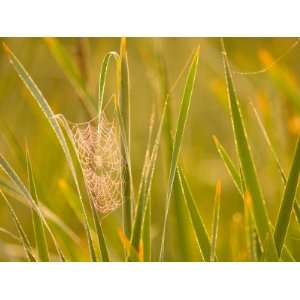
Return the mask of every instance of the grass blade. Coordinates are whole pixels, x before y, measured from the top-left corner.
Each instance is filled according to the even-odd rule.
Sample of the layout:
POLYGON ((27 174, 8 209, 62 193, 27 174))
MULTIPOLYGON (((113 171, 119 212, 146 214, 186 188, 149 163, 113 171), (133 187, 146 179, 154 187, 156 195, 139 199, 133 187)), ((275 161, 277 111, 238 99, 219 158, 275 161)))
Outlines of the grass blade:
POLYGON ((247 189, 250 193, 253 201, 253 211, 258 232, 261 241, 265 241, 268 234, 270 234, 270 223, 261 189, 258 180, 247 137, 243 119, 236 94, 226 53, 224 51, 223 53, 225 72, 231 117, 234 133, 236 146, 241 165, 243 176, 244 177, 247 189))
POLYGON ((164 122, 166 113, 167 103, 168 103, 166 100, 163 110, 158 129, 153 146, 148 168, 146 168, 145 175, 144 179, 142 179, 142 183, 140 195, 137 206, 131 240, 131 244, 132 248, 139 252, 139 244, 141 240, 142 235, 142 231, 145 225, 145 215, 149 205, 149 201, 152 183, 154 173, 157 159, 161 136, 164 122))
POLYGON ((123 222, 124 232, 127 237, 131 237, 132 223, 132 202, 133 198, 132 181, 131 171, 129 170, 130 166, 129 162, 125 157, 130 158, 130 106, 129 83, 129 72, 125 38, 121 38, 120 57, 120 68, 119 73, 120 79, 119 102, 120 113, 123 121, 124 131, 126 137, 127 145, 127 149, 124 149, 125 145, 126 144, 122 143, 122 154, 124 158, 123 173, 124 184, 123 189, 124 189, 123 210, 123 222), (124 153, 127 151, 127 155, 124 153))
POLYGON ((100 248, 102 260, 104 262, 108 262, 110 261, 108 252, 104 235, 102 228, 101 223, 97 214, 94 204, 91 202, 93 217, 95 224, 98 241, 100 248))
POLYGON ((34 98, 44 114, 57 137, 58 141, 61 146, 66 158, 69 167, 73 177, 79 197, 81 205, 85 219, 85 229, 88 241, 90 253, 92 260, 95 260, 95 252, 87 219, 87 213, 86 213, 77 178, 75 169, 70 152, 66 142, 62 131, 57 121, 53 112, 44 96, 23 66, 11 50, 3 43, 6 54, 7 53, 10 62, 16 71, 18 75, 34 98))
POLYGON ((193 227, 196 237, 199 248, 204 261, 210 261, 211 248, 211 244, 205 227, 195 201, 192 194, 191 190, 185 177, 181 169, 178 169, 178 173, 180 184, 181 182, 181 187, 188 210, 193 227))
MULTIPOLYGON (((273 146, 266 130, 258 113, 253 104, 251 103, 252 108, 253 110, 259 126, 262 132, 266 142, 275 161, 278 169, 281 176, 281 178, 285 186, 287 183, 287 179, 284 171, 280 163, 279 159, 273 146)), ((296 200, 294 202, 294 210, 297 221, 300 225, 300 208, 298 204, 297 197, 296 200)))
MULTIPOLYGON (((39 215, 36 211, 32 209, 32 218, 34 230, 35 242, 38 252, 39 260, 41 261, 48 262, 49 260, 48 248, 47 244, 47 240, 45 235, 43 223, 39 215)), ((31 195, 37 206, 39 205, 38 203, 38 199, 33 172, 30 158, 28 149, 26 146, 26 157, 27 169, 30 191, 31 195)))
MULTIPOLYGON (((148 204, 146 210, 144 223, 143 230, 143 236, 142 241, 144 261, 149 262, 151 261, 151 257, 152 253, 151 248, 151 195, 150 195, 148 200, 148 204)), ((148 171, 150 158, 151 146, 152 139, 153 133, 153 128, 154 124, 155 114, 154 105, 153 108, 150 119, 149 126, 149 131, 148 138, 145 155, 140 182, 139 186, 138 199, 140 199, 141 193, 144 188, 146 177, 146 172, 148 171)))
POLYGON ((279 258, 280 257, 282 249, 286 236, 290 220, 292 210, 295 200, 295 196, 298 183, 299 176, 300 170, 300 138, 298 138, 297 144, 295 152, 294 157, 284 192, 277 220, 275 227, 274 236, 275 243, 277 250, 279 258))
POLYGON ((211 242, 211 246, 210 261, 212 262, 216 260, 216 248, 218 232, 219 223, 220 213, 220 201, 221 187, 221 183, 222 182, 218 181, 216 186, 215 199, 214 209, 213 216, 212 231, 211 242))
MULTIPOLYGON (((166 171, 169 167, 171 159, 173 143, 172 130, 173 126, 172 111, 172 93, 178 83, 180 78, 185 70, 188 66, 188 64, 185 65, 176 80, 174 85, 170 88, 166 62, 160 50, 157 48, 154 54, 156 58, 157 64, 156 72, 159 79, 159 84, 161 92, 161 101, 163 105, 167 96, 169 104, 166 113, 166 119, 164 131, 165 151, 165 165, 166 171)), ((179 255, 178 259, 185 261, 189 261, 190 248, 190 244, 188 222, 189 222, 186 217, 188 213, 183 196, 181 192, 180 183, 177 172, 176 173, 174 183, 174 188, 172 192, 172 196, 171 201, 174 205, 174 213, 176 216, 173 229, 177 234, 175 247, 179 255)))
POLYGON ((242 198, 244 197, 243 187, 240 174, 239 173, 236 167, 232 161, 230 157, 225 149, 222 145, 217 138, 218 137, 213 136, 214 141, 218 152, 225 165, 228 172, 232 179, 235 186, 242 198))
POLYGON ((28 258, 28 261, 35 262, 36 260, 32 253, 32 249, 31 248, 30 243, 22 226, 14 210, 9 201, 1 189, 0 192, 6 203, 8 207, 13 220, 17 228, 18 233, 26 254, 28 258))
POLYGON ((105 90, 106 80, 108 69, 109 64, 111 60, 111 58, 114 58, 117 63, 120 59, 119 55, 115 52, 108 52, 103 59, 102 63, 101 64, 99 76, 98 95, 98 114, 101 114, 104 100, 104 94, 105 90))
POLYGON ((161 243, 159 258, 160 261, 162 261, 164 257, 165 245, 165 237, 171 197, 172 195, 173 185, 176 173, 177 164, 180 152, 182 139, 188 115, 196 77, 197 73, 199 57, 199 48, 197 48, 191 63, 188 73, 183 95, 180 106, 180 110, 179 117, 176 129, 174 141, 172 149, 172 154, 170 171, 169 175, 167 197, 166 202, 166 206, 164 215, 163 224, 161 243))

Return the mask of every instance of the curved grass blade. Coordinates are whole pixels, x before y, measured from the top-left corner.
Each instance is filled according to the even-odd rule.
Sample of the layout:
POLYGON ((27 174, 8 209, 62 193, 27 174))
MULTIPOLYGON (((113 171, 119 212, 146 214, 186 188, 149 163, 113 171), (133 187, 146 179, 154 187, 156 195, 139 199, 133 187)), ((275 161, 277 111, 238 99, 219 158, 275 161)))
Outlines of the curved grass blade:
MULTIPOLYGON (((32 209, 32 219, 33 223, 35 240, 35 244, 37 248, 39 260, 41 261, 48 262, 49 260, 47 241, 45 234, 43 223, 39 215, 36 211, 32 209)), ((37 206, 39 206, 38 202, 38 198, 36 188, 35 181, 33 173, 31 161, 30 159, 28 147, 26 147, 26 155, 27 171, 30 190, 31 195, 37 206)))
POLYGON ((152 149, 151 158, 150 156, 149 164, 145 171, 145 175, 142 179, 142 183, 140 195, 138 202, 137 207, 132 234, 131 240, 131 244, 132 248, 139 252, 139 245, 141 240, 142 234, 143 229, 145 225, 145 216, 147 208, 148 208, 151 189, 153 177, 155 169, 161 137, 164 122, 166 113, 166 110, 168 103, 166 100, 163 110, 158 129, 152 149))
POLYGON ((222 182, 218 181, 216 187, 215 196, 215 200, 213 216, 212 231, 211 242, 211 246, 210 261, 212 262, 216 260, 216 248, 218 232, 219 225, 220 211, 220 201, 221 187, 221 183, 222 182))
POLYGON ((290 171, 287 181, 282 200, 277 220, 275 227, 274 236, 275 243, 277 250, 279 258, 280 257, 282 249, 286 236, 290 220, 291 214, 295 200, 295 196, 298 183, 299 176, 300 170, 300 138, 298 138, 297 144, 292 165, 290 171))
POLYGON ((123 120, 124 132, 126 137, 127 145, 127 151, 124 147, 124 142, 121 149, 124 159, 123 172, 124 185, 123 186, 124 195, 123 204, 123 222, 124 232, 129 239, 131 235, 132 225, 132 214, 133 196, 132 179, 130 168, 125 152, 128 151, 128 157, 130 157, 130 110, 131 112, 130 103, 130 96, 128 58, 127 59, 126 41, 124 37, 121 40, 119 68, 120 83, 119 98, 119 102, 120 114, 123 120))
POLYGON ((109 64, 111 60, 111 58, 114 58, 116 63, 118 63, 120 59, 120 56, 115 52, 108 52, 103 59, 101 64, 99 76, 98 95, 98 112, 99 116, 102 112, 102 110, 104 99, 104 95, 106 80, 108 69, 109 64))
POLYGON ((232 76, 225 50, 223 51, 223 57, 229 102, 231 117, 235 140, 237 150, 241 165, 243 176, 245 180, 246 186, 250 193, 253 201, 253 212, 255 219, 255 221, 261 242, 265 240, 270 231, 270 222, 265 203, 259 183, 257 176, 248 141, 243 119, 236 94, 232 78, 232 76))
POLYGON ((83 105, 87 111, 91 118, 93 117, 96 111, 96 104, 93 98, 86 89, 85 83, 78 69, 72 60, 70 56, 61 44, 57 38, 48 37, 43 39, 44 40, 50 51, 52 55, 67 77, 79 95, 83 105))
MULTIPOLYGON (((285 186, 287 183, 287 179, 284 171, 280 163, 279 159, 273 146, 266 130, 258 113, 253 104, 252 102, 251 105, 253 110, 259 126, 262 132, 266 142, 269 148, 274 159, 278 169, 281 176, 281 178, 285 186)), ((298 204, 297 197, 294 202, 294 210, 297 221, 300 225, 300 208, 298 204)))
POLYGON ((81 205, 85 219, 84 225, 88 241, 90 253, 92 260, 95 260, 96 258, 94 254, 95 252, 87 219, 87 213, 85 209, 78 182, 75 169, 69 149, 66 142, 62 131, 55 117, 53 112, 44 96, 23 66, 11 50, 3 43, 6 54, 7 53, 10 62, 16 71, 18 75, 34 98, 44 114, 57 137, 58 141, 61 146, 66 158, 69 167, 74 180, 79 197, 81 205))
POLYGON ((24 248, 26 254, 28 258, 28 261, 35 262, 36 260, 32 253, 32 249, 31 248, 30 243, 24 230, 14 210, 9 201, 1 189, 0 192, 6 203, 8 207, 12 218, 17 228, 20 239, 24 248))
POLYGON ((199 248, 204 261, 209 262, 210 260, 211 248, 211 244, 208 236, 207 231, 203 222, 195 201, 188 183, 181 169, 179 167, 177 170, 179 179, 183 193, 190 217, 196 237, 199 248))
POLYGON ((193 92, 194 86, 195 81, 197 73, 199 57, 199 49, 198 47, 194 55, 189 69, 185 86, 180 106, 180 110, 179 117, 176 129, 174 141, 172 149, 172 153, 171 164, 168 183, 168 188, 166 200, 166 205, 164 214, 163 225, 160 250, 159 259, 161 262, 164 258, 165 244, 165 239, 167 223, 171 198, 172 194, 173 186, 176 173, 177 164, 181 148, 181 143, 189 112, 190 104, 193 92))

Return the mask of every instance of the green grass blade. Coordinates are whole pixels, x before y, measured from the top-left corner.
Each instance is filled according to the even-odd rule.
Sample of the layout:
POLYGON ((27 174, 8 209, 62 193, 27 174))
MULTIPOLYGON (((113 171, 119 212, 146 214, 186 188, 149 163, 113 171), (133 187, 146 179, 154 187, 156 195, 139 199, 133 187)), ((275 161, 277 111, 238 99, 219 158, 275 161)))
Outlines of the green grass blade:
POLYGON ((123 203, 123 222, 124 232, 130 239, 132 227, 132 212, 133 198, 132 179, 129 162, 126 157, 130 158, 130 110, 129 75, 128 60, 127 56, 126 45, 126 40, 122 38, 121 41, 119 66, 120 66, 119 74, 120 78, 119 103, 120 113, 123 121, 124 131, 126 137, 127 145, 127 149, 124 149, 125 145, 126 144, 122 143, 122 154, 124 158, 123 173, 123 177, 124 183, 123 188, 124 192, 123 203), (127 151, 127 155, 124 153, 127 151))
POLYGON ((143 253, 144 261, 147 262, 151 262, 152 258, 151 259, 152 254, 151 247, 152 247, 151 240, 151 197, 149 197, 147 209, 146 210, 144 223, 143 230, 143 240, 142 238, 143 244, 143 253))
POLYGON ((106 243, 101 223, 97 214, 97 212, 93 203, 91 202, 93 217, 95 224, 98 241, 101 253, 101 257, 103 262, 108 262, 110 261, 106 243))
POLYGON ((228 172, 232 179, 235 186, 242 198, 244 197, 243 189, 240 175, 236 167, 232 161, 230 157, 225 149, 219 141, 214 135, 213 138, 218 152, 225 165, 228 172))
POLYGON ((253 211, 258 232, 261 241, 265 241, 266 237, 270 232, 270 223, 266 208, 265 202, 262 193, 257 176, 248 141, 243 119, 236 94, 226 53, 224 51, 223 54, 226 80, 227 82, 227 88, 231 117, 235 140, 237 150, 241 165, 243 176, 244 177, 247 189, 250 193, 253 201, 253 211))
POLYGON ((4 48, 9 58, 10 62, 16 71, 18 75, 34 98, 39 106, 46 117, 56 136, 61 146, 64 153, 75 183, 85 218, 85 229, 87 236, 89 247, 90 252, 92 260, 95 260, 95 252, 94 247, 92 242, 90 230, 88 226, 87 215, 85 209, 78 182, 75 169, 70 152, 66 142, 62 131, 57 121, 53 112, 44 96, 23 66, 11 50, 4 44, 4 48))
POLYGON ((211 246, 210 261, 212 261, 212 262, 216 260, 216 249, 218 233, 219 224, 220 214, 220 201, 221 187, 221 183, 222 182, 218 181, 216 186, 215 199, 214 209, 213 216, 212 229, 211 242, 211 246))
POLYGON ((30 243, 24 230, 14 210, 9 201, 1 189, 0 192, 6 203, 8 207, 13 220, 16 226, 18 233, 26 254, 28 258, 28 261, 35 262, 36 260, 32 253, 32 249, 31 248, 30 243))
POLYGON ((197 73, 199 57, 199 48, 197 48, 193 58, 189 69, 185 86, 180 106, 180 112, 175 134, 174 143, 172 149, 172 154, 170 171, 169 175, 167 196, 163 222, 162 236, 160 249, 159 260, 162 261, 164 257, 165 243, 165 239, 168 216, 169 213, 170 201, 172 195, 173 185, 176 173, 177 164, 181 148, 181 143, 189 112, 191 99, 193 93, 194 85, 197 73))
POLYGON ((278 252, 278 256, 280 257, 282 249, 286 236, 290 220, 290 218, 295 199, 296 190, 297 188, 300 170, 300 139, 298 138, 297 144, 292 165, 290 171, 287 181, 282 200, 277 220, 275 227, 274 236, 275 244, 278 252))
MULTIPOLYGON (((283 182, 285 186, 287 182, 287 179, 284 171, 282 167, 278 157, 267 132, 259 115, 253 104, 251 103, 252 108, 253 110, 259 126, 262 132, 266 142, 272 155, 274 160, 275 160, 278 170, 281 176, 283 182)), ((300 208, 298 204, 297 197, 296 200, 294 202, 294 210, 297 221, 300 225, 300 208)))
POLYGON ((137 206, 135 220, 134 218, 134 223, 131 240, 131 244, 132 248, 139 252, 139 246, 141 239, 145 221, 145 214, 149 204, 148 202, 150 197, 151 187, 156 164, 163 126, 165 118, 167 105, 168 102, 166 101, 164 106, 157 133, 155 139, 148 167, 146 169, 144 179, 142 179, 142 185, 140 194, 137 206))
MULTIPOLYGON (((151 240, 151 195, 150 195, 148 200, 148 204, 146 210, 144 223, 143 230, 142 247, 143 245, 143 257, 145 262, 149 262, 152 260, 151 255, 152 257, 151 240)), ((148 139, 146 149, 144 161, 142 170, 141 175, 140 183, 139 186, 138 199, 140 199, 141 193, 144 188, 146 177, 147 168, 149 168, 150 155, 151 149, 151 145, 153 133, 153 129, 155 116, 155 112, 154 107, 150 118, 148 139)))
MULTIPOLYGON (((32 209, 32 218, 34 230, 35 242, 37 248, 39 260, 41 261, 48 262, 49 260, 47 241, 45 234, 43 223, 39 215, 36 211, 32 209)), ((36 205, 40 205, 38 203, 38 199, 33 172, 30 158, 28 149, 26 146, 26 156, 27 170, 28 178, 29 182, 30 192, 34 201, 35 201, 36 205)))
MULTIPOLYGON (((177 78, 174 85, 170 88, 166 63, 166 62, 161 52, 157 48, 154 54, 155 54, 157 65, 156 72, 159 79, 159 84, 161 92, 161 96, 162 106, 167 96, 170 104, 168 105, 166 113, 166 119, 164 131, 165 151, 165 163, 166 171, 169 167, 169 164, 171 160, 173 143, 172 130, 173 126, 172 109, 172 94, 180 79, 185 70, 188 66, 187 62, 177 78)), ((171 201, 173 204, 175 217, 174 224, 174 232, 176 232, 176 245, 174 245, 179 255, 181 255, 177 258, 183 261, 188 261, 190 256, 190 243, 188 223, 189 221, 186 217, 188 213, 181 191, 178 175, 176 171, 171 201)))
POLYGON ((63 71, 70 82, 79 95, 83 105, 87 111, 90 116, 93 117, 96 111, 96 103, 92 96, 89 93, 86 88, 85 83, 77 67, 70 56, 61 44, 57 38, 49 37, 44 39, 45 42, 54 58, 63 71))
POLYGON ((190 217, 196 237, 197 242, 202 256, 205 261, 210 261, 211 248, 211 244, 208 236, 207 231, 203 222, 195 201, 190 188, 186 179, 181 169, 178 169, 179 174, 179 180, 181 184, 181 188, 183 192, 185 201, 187 206, 190 217))

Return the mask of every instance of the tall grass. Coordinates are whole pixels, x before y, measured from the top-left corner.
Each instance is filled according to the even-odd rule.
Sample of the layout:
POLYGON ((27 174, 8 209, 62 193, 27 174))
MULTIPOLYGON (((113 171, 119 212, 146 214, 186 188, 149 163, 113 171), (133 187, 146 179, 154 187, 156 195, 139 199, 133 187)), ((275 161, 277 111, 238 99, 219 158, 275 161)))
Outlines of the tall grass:
MULTIPOLYGON (((11 131, 9 140, 16 149, 20 168, 15 167, 0 153, 0 166, 6 176, 0 181, 1 193, 18 235, 1 226, 0 233, 22 246, 25 259, 29 261, 77 260, 103 261, 107 262, 116 260, 133 261, 167 261, 173 259, 174 252, 186 260, 200 259, 207 262, 223 260, 224 238, 222 234, 227 227, 222 227, 231 198, 226 196, 226 180, 222 181, 222 202, 221 197, 221 180, 216 183, 214 204, 205 192, 200 193, 197 184, 204 184, 211 173, 197 167, 185 173, 189 165, 186 161, 186 156, 181 160, 185 134, 195 90, 200 58, 200 48, 196 49, 188 62, 182 94, 178 101, 169 85, 167 61, 158 51, 154 53, 153 63, 158 64, 156 72, 160 101, 152 104, 153 110, 148 127, 142 122, 145 128, 149 130, 141 166, 137 166, 138 158, 134 137, 139 128, 133 123, 135 103, 133 87, 136 87, 135 74, 131 68, 131 58, 125 38, 121 38, 119 50, 105 53, 100 65, 97 98, 88 90, 85 77, 59 39, 47 38, 45 42, 55 60, 70 82, 73 89, 79 95, 83 108, 90 120, 101 119, 105 112, 108 91, 112 90, 113 110, 122 156, 122 202, 120 211, 112 212, 113 217, 102 215, 98 210, 86 186, 82 164, 74 140, 70 124, 64 116, 55 114, 40 89, 11 49, 4 45, 5 52, 12 66, 49 124, 64 155, 66 170, 73 180, 72 185, 63 178, 58 180, 67 207, 71 209, 71 216, 79 222, 78 227, 71 229, 64 221, 64 215, 57 215, 54 208, 56 199, 51 203, 44 203, 40 180, 34 159, 29 153, 34 144, 26 143, 25 154, 11 131), (31 209, 33 234, 31 239, 13 203, 15 199, 27 205, 31 209), (178 250, 170 248, 167 231, 172 221, 172 233, 178 240, 178 250), (168 169, 167 186, 163 187, 161 176, 161 160, 168 169), (72 249, 87 248, 88 258, 83 254, 77 257, 72 249), (187 249, 190 240, 196 245, 195 249, 187 249), (79 239, 81 228, 85 234, 84 239, 79 239), (170 215, 170 207, 174 201, 174 211, 170 215), (28 185, 24 183, 23 178, 27 177, 28 185), (20 172, 26 168, 26 176, 20 172), (114 228, 109 233, 107 226, 114 228), (163 225, 158 228, 159 220, 163 225), (109 72, 112 62, 114 67, 109 72)), ((269 210, 263 193, 261 177, 256 168, 254 151, 250 147, 251 142, 248 136, 248 119, 244 117, 243 102, 239 99, 230 62, 223 45, 222 55, 225 79, 222 84, 226 87, 230 114, 226 117, 231 123, 237 155, 237 162, 233 159, 230 153, 215 135, 213 138, 217 151, 231 178, 240 200, 239 205, 242 209, 238 225, 230 233, 238 243, 242 231, 245 244, 243 259, 251 261, 293 261, 294 257, 288 233, 294 211, 299 226, 299 208, 296 195, 300 169, 300 142, 298 138, 288 177, 285 172, 265 127, 253 105, 254 112, 261 132, 275 162, 284 186, 282 192, 280 207, 275 207, 277 216, 276 222, 272 223, 272 214, 269 210)), ((275 70, 272 74, 279 81, 280 74, 275 70)), ((175 83, 180 82, 186 68, 175 83)), ((206 189, 212 191, 212 185, 207 184, 206 189)), ((207 134, 209 130, 201 127, 207 134)), ((198 104, 203 98, 197 98, 198 104)), ((202 159, 198 152, 197 159, 202 159)))

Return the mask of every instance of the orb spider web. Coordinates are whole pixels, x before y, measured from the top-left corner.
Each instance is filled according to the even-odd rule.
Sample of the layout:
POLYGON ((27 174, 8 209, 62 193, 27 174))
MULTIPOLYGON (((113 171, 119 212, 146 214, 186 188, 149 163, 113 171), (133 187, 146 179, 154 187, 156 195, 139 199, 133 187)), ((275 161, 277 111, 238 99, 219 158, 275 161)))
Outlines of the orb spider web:
POLYGON ((108 214, 121 205, 122 201, 122 158, 120 142, 117 126, 114 121, 109 122, 103 112, 100 116, 85 123, 71 123, 70 126, 78 157, 81 165, 85 183, 88 194, 96 209, 102 214, 108 214))

